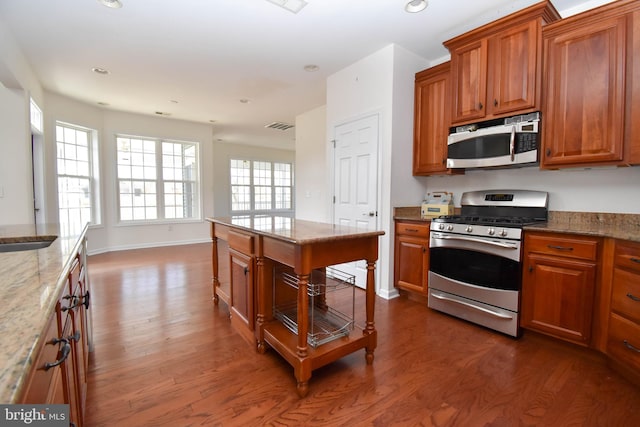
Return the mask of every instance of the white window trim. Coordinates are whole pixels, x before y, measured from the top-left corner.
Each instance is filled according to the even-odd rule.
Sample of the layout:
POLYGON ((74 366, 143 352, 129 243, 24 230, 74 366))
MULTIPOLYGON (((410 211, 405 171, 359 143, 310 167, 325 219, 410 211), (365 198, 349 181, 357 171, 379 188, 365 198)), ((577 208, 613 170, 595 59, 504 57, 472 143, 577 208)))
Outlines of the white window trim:
MULTIPOLYGON (((154 225, 179 224, 187 224, 204 223, 204 218, 202 172, 201 145, 200 141, 192 141, 175 139, 158 137, 154 137, 117 133, 114 137, 114 145, 115 153, 114 170, 115 184, 114 193, 116 201, 114 214, 116 219, 115 227, 124 227, 154 225), (162 151, 157 151, 159 145, 161 148, 162 142, 168 142, 184 144, 195 144, 197 148, 196 153, 196 162, 198 167, 196 183, 198 188, 197 192, 199 199, 197 217, 187 218, 164 218, 137 220, 121 220, 120 217, 121 212, 120 207, 120 193, 117 156, 118 151, 117 138, 127 138, 149 140, 153 140, 156 145, 156 179, 155 181, 157 186, 165 181, 161 179, 162 171, 162 151)), ((159 216, 163 212, 164 202, 163 198, 164 192, 157 191, 157 207, 159 216)))
MULTIPOLYGON (((295 178, 294 173, 295 169, 293 161, 266 160, 264 159, 237 157, 230 157, 228 163, 228 175, 230 180, 229 187, 229 210, 233 216, 250 215, 265 215, 276 214, 286 216, 290 216, 294 214, 295 210, 295 178), (273 184, 274 164, 288 164, 291 168, 291 207, 287 209, 279 209, 257 210, 253 209, 255 202, 254 198, 255 194, 254 188, 255 188, 253 172, 253 162, 263 162, 271 164, 271 170, 272 180, 271 187, 273 191, 277 187, 273 184), (247 210, 233 210, 233 196, 231 180, 231 160, 246 161, 250 162, 250 203, 251 209, 247 210)), ((275 203, 275 190, 272 194, 272 204, 275 203)))

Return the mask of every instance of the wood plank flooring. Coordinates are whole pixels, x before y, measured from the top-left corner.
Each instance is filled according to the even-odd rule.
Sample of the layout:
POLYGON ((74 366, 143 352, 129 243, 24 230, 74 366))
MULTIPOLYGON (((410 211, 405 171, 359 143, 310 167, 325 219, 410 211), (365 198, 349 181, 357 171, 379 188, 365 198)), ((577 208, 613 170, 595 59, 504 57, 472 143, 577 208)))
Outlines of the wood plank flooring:
MULTIPOLYGON (((362 350, 313 372, 308 397, 298 399, 292 368, 272 350, 261 356, 231 328, 225 303, 215 307, 211 299, 210 244, 126 251, 98 255, 89 257, 95 349, 90 362, 86 426, 360 426, 640 426, 640 388, 608 368, 602 355, 528 332, 516 340, 428 309, 425 304, 404 298, 375 301, 378 344, 373 365, 367 367, 362 350)), ((364 294, 357 290, 357 307, 362 305, 364 294)), ((357 321, 362 323, 364 314, 357 312, 357 321)))

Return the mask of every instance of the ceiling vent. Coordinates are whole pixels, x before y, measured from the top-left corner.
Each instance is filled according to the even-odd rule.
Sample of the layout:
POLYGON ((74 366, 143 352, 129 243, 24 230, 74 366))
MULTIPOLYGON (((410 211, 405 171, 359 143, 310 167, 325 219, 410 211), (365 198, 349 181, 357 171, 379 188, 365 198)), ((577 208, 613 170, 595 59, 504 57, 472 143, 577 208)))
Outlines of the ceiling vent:
POLYGON ((274 129, 285 131, 289 129, 294 127, 294 125, 284 123, 280 122, 273 122, 265 126, 265 128, 269 128, 274 129))
POLYGON ((266 0, 289 11, 296 14, 303 8, 308 4, 305 0, 266 0))

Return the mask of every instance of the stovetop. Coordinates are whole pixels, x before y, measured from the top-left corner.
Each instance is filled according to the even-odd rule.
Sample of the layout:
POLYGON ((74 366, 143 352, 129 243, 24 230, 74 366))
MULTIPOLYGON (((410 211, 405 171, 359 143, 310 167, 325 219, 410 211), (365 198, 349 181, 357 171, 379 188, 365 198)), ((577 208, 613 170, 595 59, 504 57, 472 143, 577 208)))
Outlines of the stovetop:
POLYGON ((496 217, 486 216, 464 215, 444 215, 431 220, 435 222, 440 222, 458 224, 485 225, 490 226, 520 228, 526 225, 528 225, 542 222, 545 219, 526 217, 496 217))

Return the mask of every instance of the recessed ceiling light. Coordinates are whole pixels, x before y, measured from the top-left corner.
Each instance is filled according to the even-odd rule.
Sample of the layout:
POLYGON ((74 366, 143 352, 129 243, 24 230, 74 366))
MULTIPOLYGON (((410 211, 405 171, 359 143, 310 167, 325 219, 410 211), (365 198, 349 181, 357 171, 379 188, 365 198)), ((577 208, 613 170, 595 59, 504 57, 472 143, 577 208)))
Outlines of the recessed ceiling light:
POLYGON ((215 123, 217 121, 212 119, 208 121, 211 123, 215 123))
POLYGON ((92 71, 98 74, 105 75, 109 74, 109 71, 103 68, 98 67, 94 67, 93 69, 92 67, 92 71))
POLYGON ((319 70, 319 66, 314 64, 309 64, 304 66, 304 70, 308 72, 314 72, 319 70))
POLYGON ((174 104, 178 104, 180 102, 176 100, 170 100, 169 102, 174 104))
POLYGON ((405 6, 405 11, 409 12, 410 13, 416 13, 421 11, 427 8, 428 4, 429 3, 425 0, 413 0, 408 2, 405 6))
POLYGON ((110 104, 106 102, 97 102, 98 105, 103 106, 109 106, 110 104))
POLYGON ((171 114, 171 113, 159 111, 156 111, 155 114, 157 115, 166 116, 170 116, 171 114))
POLYGON ((99 3, 107 7, 117 9, 121 8, 123 6, 120 0, 97 0, 99 3))
POLYGON ((239 102, 245 104, 247 104, 251 101, 248 99, 240 99, 239 102))

